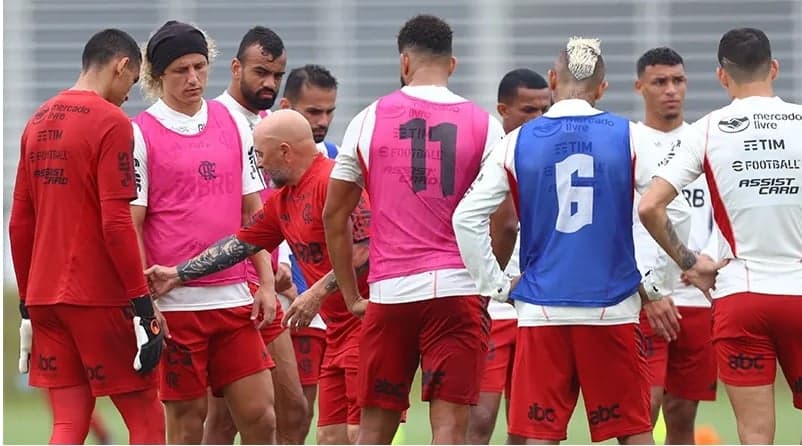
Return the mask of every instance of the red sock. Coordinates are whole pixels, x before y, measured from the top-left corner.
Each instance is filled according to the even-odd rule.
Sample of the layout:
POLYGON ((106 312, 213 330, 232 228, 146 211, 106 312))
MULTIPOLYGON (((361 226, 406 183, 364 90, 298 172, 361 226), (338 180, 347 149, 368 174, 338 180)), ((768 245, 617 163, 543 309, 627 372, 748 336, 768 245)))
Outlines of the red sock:
POLYGON ((164 407, 158 399, 156 388, 148 390, 110 396, 112 400, 120 413, 129 431, 129 444, 166 444, 164 407))
POLYGON ((48 389, 48 395, 53 415, 53 427, 49 444, 83 444, 88 434, 91 416, 95 405, 95 400, 88 385, 79 385, 70 387, 48 389))

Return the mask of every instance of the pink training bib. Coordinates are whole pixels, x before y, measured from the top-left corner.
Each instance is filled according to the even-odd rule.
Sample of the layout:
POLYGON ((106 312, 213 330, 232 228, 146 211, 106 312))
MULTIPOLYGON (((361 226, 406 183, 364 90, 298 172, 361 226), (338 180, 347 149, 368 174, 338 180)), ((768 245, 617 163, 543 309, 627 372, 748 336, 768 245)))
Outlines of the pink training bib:
POLYGON ((376 122, 369 150, 368 188, 372 209, 370 255, 371 263, 369 281, 373 282, 429 271, 453 268, 464 268, 451 223, 453 213, 457 205, 478 174, 486 142, 489 114, 471 102, 449 103, 436 103, 410 96, 399 90, 379 100, 376 110, 376 122))
MULTIPOLYGON (((214 101, 207 101, 208 117, 206 126, 197 135, 184 135, 165 128, 155 117, 144 111, 134 119, 142 131, 147 146, 148 174, 148 206, 143 235, 148 264, 175 265, 195 256, 219 240, 236 232, 240 227, 242 215, 242 145, 237 126, 224 106, 214 101)), ((188 286, 220 285, 245 282, 246 268, 243 262, 233 267, 187 283, 188 286)))

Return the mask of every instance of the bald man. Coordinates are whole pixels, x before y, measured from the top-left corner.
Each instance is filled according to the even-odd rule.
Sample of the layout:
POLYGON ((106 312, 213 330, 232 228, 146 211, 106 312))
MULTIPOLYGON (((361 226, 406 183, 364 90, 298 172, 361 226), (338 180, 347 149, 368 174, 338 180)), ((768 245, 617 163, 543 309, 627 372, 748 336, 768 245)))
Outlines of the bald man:
MULTIPOLYGON (((229 267, 263 249, 271 251, 286 239, 308 284, 314 284, 295 300, 285 314, 284 323, 292 328, 307 327, 318 311, 327 324, 326 352, 320 372, 318 444, 346 444, 354 442, 358 431, 360 411, 356 404, 356 395, 360 322, 352 313, 364 313, 365 301, 345 302, 335 280, 326 246, 322 215, 331 171, 335 163, 318 152, 309 122, 298 112, 288 109, 274 112, 257 124, 254 131, 254 148, 261 166, 278 188, 266 199, 262 211, 255 215, 251 224, 217 243, 197 256, 175 267, 154 266, 146 271, 158 295, 164 293, 184 280, 195 279, 229 267)), ((367 296, 368 288, 366 280, 370 212, 365 193, 351 216, 353 239, 353 261, 359 280, 360 291, 367 296)))

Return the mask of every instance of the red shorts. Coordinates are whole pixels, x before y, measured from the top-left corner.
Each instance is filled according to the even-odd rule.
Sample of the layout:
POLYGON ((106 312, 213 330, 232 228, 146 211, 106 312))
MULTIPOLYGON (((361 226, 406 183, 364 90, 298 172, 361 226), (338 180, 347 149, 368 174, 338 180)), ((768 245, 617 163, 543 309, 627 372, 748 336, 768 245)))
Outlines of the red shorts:
POLYGON ((322 329, 307 327, 299 330, 293 331, 291 335, 295 353, 301 385, 306 386, 317 385, 320 377, 321 367, 326 349, 326 331, 322 329))
POLYGON ((694 401, 714 401, 716 397, 717 372, 715 356, 712 344, 712 309, 703 307, 679 307, 679 311, 682 316, 678 339, 669 343, 662 337, 655 334, 649 324, 645 313, 641 312, 640 326, 644 337, 645 349, 652 386, 665 388, 668 393, 676 397, 694 401))
POLYGON ((133 361, 137 351, 132 318, 133 308, 114 306, 110 307, 80 306, 61 304, 28 307, 33 332, 29 379, 32 386, 46 388, 57 388, 88 384, 94 397, 114 395, 154 388, 158 382, 155 371, 142 375, 133 370, 133 361))
POLYGON ((752 293, 739 293, 714 300, 713 309, 713 342, 716 353, 720 378, 726 384, 737 386, 760 386, 774 383, 776 375, 776 365, 778 361, 793 394, 793 403, 796 408, 802 409, 802 321, 802 296, 787 296, 752 293))
POLYGON ((485 368, 480 388, 481 392, 500 393, 504 392, 509 400, 517 331, 517 320, 512 318, 507 320, 492 320, 489 346, 485 364, 485 368))
POLYGON ((359 347, 355 346, 337 354, 330 354, 327 350, 320 372, 318 385, 319 389, 318 404, 319 408, 318 421, 318 427, 340 424, 360 425, 360 408, 357 404, 357 389, 359 383, 357 373, 359 366, 359 347))
POLYGON ((637 323, 605 326, 576 325, 529 327, 520 328, 518 332, 509 415, 508 433, 532 439, 561 441, 567 439, 567 428, 581 388, 590 427, 591 438, 594 442, 651 431, 650 394, 647 364, 642 348, 641 336, 637 323))
MULTIPOLYGON (((266 346, 267 345, 274 341, 283 332, 285 328, 281 323, 284 316, 284 313, 280 302, 277 295, 276 298, 276 310, 275 317, 272 322, 265 327, 261 329, 261 335, 266 346)), ((258 291, 259 285, 248 281, 248 286, 252 296, 258 291)))
POLYGON ((261 336, 250 319, 252 306, 248 305, 234 308, 199 311, 176 311, 164 312, 172 337, 168 340, 164 355, 160 364, 160 398, 164 401, 182 401, 204 397, 209 386, 214 396, 221 397, 224 387, 240 379, 274 367, 261 336))
POLYGON ((487 299, 479 296, 454 296, 397 304, 369 304, 363 320, 360 356, 360 381, 358 399, 360 407, 379 407, 387 410, 402 411, 408 408, 410 387, 420 362, 423 372, 422 399, 427 402, 438 398, 455 404, 474 405, 478 402, 479 389, 486 360, 490 321, 487 311, 487 299))

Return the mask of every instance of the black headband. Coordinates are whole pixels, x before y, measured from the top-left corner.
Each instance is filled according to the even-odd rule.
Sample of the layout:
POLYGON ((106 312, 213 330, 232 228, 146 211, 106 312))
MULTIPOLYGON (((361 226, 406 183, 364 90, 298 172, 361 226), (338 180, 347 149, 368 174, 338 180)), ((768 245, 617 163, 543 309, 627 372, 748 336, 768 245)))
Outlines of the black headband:
POLYGON ((172 20, 164 24, 149 40, 147 47, 146 55, 152 66, 152 74, 158 76, 164 73, 165 69, 175 60, 187 54, 201 54, 208 59, 208 48, 206 39, 202 32, 190 25, 172 20))

